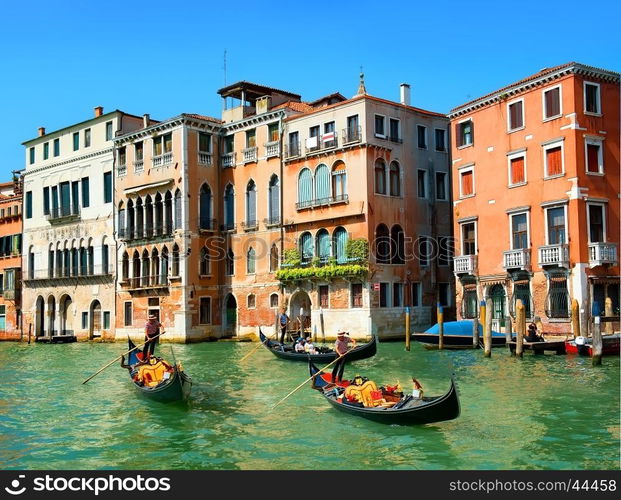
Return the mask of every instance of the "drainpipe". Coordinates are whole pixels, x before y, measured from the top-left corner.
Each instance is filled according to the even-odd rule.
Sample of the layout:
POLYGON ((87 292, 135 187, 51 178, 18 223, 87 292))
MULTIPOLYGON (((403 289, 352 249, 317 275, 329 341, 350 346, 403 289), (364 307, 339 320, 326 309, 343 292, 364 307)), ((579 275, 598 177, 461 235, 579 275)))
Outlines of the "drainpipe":
MULTIPOLYGON (((279 208, 281 218, 280 225, 280 261, 282 262, 284 255, 284 202, 283 198, 284 188, 284 166, 283 161, 284 149, 283 145, 284 131, 284 126, 283 119, 284 111, 281 111, 279 122, 279 129, 280 133, 279 142, 279 173, 280 179, 279 208)), ((284 297, 285 289, 284 284, 280 284, 281 293, 284 303, 284 297)), ((282 308, 282 303, 278 305, 282 308)))

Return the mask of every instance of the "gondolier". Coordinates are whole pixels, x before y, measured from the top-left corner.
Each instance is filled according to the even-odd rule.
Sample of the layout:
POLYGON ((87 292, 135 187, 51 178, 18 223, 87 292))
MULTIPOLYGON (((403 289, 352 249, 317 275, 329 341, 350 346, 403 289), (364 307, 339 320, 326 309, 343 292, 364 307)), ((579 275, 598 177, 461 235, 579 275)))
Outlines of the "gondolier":
POLYGON ((351 350, 356 347, 356 340, 352 338, 345 332, 339 332, 337 335, 337 339, 335 342, 335 351, 338 356, 340 356, 333 369, 332 374, 332 381, 336 383, 342 379, 346 359, 346 355, 350 350, 349 343, 353 343, 351 350))
POLYGON ((159 342, 159 336, 165 333, 164 327, 158 320, 155 314, 149 314, 148 319, 145 325, 145 345, 143 349, 143 360, 144 360, 153 355, 156 344, 159 342))

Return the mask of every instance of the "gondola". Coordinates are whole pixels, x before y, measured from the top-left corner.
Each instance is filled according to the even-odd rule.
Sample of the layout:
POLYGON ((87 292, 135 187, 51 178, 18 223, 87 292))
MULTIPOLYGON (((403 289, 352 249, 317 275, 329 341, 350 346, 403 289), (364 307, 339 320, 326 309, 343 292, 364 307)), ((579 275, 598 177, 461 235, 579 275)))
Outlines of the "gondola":
POLYGON ((329 373, 318 373, 319 369, 309 359, 309 368, 310 374, 313 379, 313 388, 319 391, 330 404, 339 410, 349 414, 366 418, 378 422, 388 424, 418 425, 450 420, 457 418, 460 413, 460 404, 455 381, 451 377, 451 385, 447 393, 441 396, 427 397, 417 399, 409 395, 397 395, 382 391, 382 397, 386 398, 392 406, 365 407, 358 403, 353 403, 339 397, 351 383, 346 380, 335 385, 331 383, 332 377, 329 373))
MULTIPOLYGON (((473 349, 473 334, 472 336, 473 325, 471 320, 463 320, 459 321, 444 322, 443 343, 445 349, 473 349)), ((411 339, 420 343, 427 349, 437 349, 439 342, 439 328, 437 324, 422 333, 416 333, 412 334, 411 339)), ((492 347, 499 347, 506 346, 506 336, 502 333, 492 331, 491 339, 492 343, 492 347)), ((482 346, 483 342, 483 334, 482 325, 479 323, 479 345, 482 346)))
MULTIPOLYGON (((301 361, 306 362, 309 358, 313 361, 319 363, 328 363, 335 360, 338 356, 332 348, 322 347, 320 353, 310 355, 303 352, 296 352, 291 345, 282 344, 279 342, 268 339, 259 328, 260 340, 269 351, 279 358, 288 360, 301 361)), ((346 354, 348 361, 360 360, 374 356, 377 351, 377 343, 374 335, 369 342, 362 344, 358 344, 346 354)))
MULTIPOLYGON (((585 337, 579 336, 574 339, 565 341, 566 354, 577 354, 592 357, 593 355, 592 337, 585 337)), ((620 355, 621 335, 619 334, 614 334, 610 335, 602 335, 602 355, 620 355)))
MULTIPOLYGON (((157 385, 153 387, 144 386, 137 382, 132 375, 133 372, 137 371, 142 363, 141 358, 142 354, 140 350, 134 349, 135 345, 128 337, 128 347, 131 351, 128 356, 128 362, 125 366, 128 370, 132 384, 139 393, 148 398, 156 401, 165 402, 184 401, 188 399, 191 391, 192 384, 192 380, 183 370, 179 362, 174 365, 167 379, 163 380, 157 385)), ((164 360, 160 357, 155 357, 159 362, 164 360)))

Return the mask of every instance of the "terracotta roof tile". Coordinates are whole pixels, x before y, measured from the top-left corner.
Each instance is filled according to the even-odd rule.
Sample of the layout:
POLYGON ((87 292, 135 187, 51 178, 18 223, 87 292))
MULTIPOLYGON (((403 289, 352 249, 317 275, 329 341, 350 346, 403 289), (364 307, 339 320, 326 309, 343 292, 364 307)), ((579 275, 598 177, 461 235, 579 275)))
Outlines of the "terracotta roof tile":
POLYGON ((305 102, 288 101, 281 104, 273 107, 274 110, 287 108, 293 111, 301 113, 305 113, 310 112, 314 110, 314 108, 305 102))
POLYGON ((199 119, 207 121, 209 121, 217 123, 223 123, 222 120, 215 118, 202 115, 199 114, 187 113, 182 114, 191 118, 199 119))

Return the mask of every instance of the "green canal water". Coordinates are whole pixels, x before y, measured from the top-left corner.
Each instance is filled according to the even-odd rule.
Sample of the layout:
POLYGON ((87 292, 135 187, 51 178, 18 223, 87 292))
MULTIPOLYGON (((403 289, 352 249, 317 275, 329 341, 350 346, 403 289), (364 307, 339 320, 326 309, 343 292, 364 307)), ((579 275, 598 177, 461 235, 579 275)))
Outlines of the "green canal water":
MULTIPOLYGON (((0 463, 2 469, 99 469, 159 470, 166 469, 282 470, 287 469, 510 469, 618 469, 620 465, 620 369, 618 357, 604 358, 602 367, 593 368, 589 358, 547 355, 512 358, 504 348, 495 348, 491 359, 484 359, 482 351, 427 351, 414 342, 409 353, 402 343, 379 343, 377 356, 348 365, 346 375, 363 374, 380 383, 408 382, 413 375, 421 381, 427 395, 440 395, 448 389, 451 370, 456 374, 461 398, 461 415, 457 420, 422 426, 390 426, 352 417, 330 407, 317 392, 305 386, 271 411, 271 407, 308 377, 306 364, 279 360, 261 347, 240 364, 241 358, 255 348, 257 344, 222 342, 172 346, 172 350, 194 380, 191 401, 186 405, 157 403, 141 399, 129 382, 126 371, 114 364, 83 386, 83 381, 124 350, 124 344, 77 343, 64 345, 0 343, 0 463)), ((170 344, 157 347, 170 359, 170 344)))

